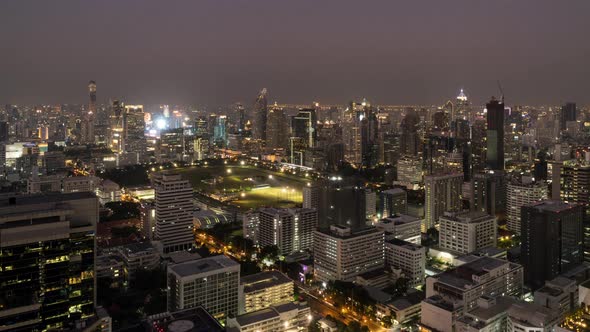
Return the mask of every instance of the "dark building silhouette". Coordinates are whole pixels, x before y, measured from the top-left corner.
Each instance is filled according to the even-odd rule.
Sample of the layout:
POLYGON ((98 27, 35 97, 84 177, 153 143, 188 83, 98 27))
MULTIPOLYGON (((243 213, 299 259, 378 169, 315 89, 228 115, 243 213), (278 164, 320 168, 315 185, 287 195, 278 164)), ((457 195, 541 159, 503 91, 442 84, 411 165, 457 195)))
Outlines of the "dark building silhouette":
POLYGON ((543 286, 545 282, 582 264, 583 260, 583 239, 582 224, 585 212, 583 206, 578 204, 570 204, 558 201, 545 201, 529 206, 522 206, 521 211, 521 262, 524 268, 525 283, 535 290, 543 286))
POLYGON ((266 140, 267 113, 268 112, 267 89, 265 88, 261 90, 254 104, 253 110, 252 125, 252 138, 257 139, 266 140))
POLYGON ((577 114, 576 103, 569 102, 562 106, 560 114, 560 127, 563 131, 564 130, 566 129, 566 125, 568 121, 576 121, 577 117, 577 114))
POLYGON ((504 105, 503 101, 499 101, 492 97, 491 101, 486 104, 487 114, 486 118, 487 122, 487 141, 486 162, 487 168, 494 170, 504 170, 504 105))

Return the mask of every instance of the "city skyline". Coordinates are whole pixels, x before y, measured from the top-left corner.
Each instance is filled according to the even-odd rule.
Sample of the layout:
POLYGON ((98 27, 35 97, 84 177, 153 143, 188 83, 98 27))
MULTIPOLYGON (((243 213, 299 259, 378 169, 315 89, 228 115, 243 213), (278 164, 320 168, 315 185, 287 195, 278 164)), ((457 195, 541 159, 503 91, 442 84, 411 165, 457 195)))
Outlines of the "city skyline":
POLYGON ((561 104, 572 100, 583 106, 589 102, 583 83, 588 73, 590 49, 584 38, 589 24, 581 15, 590 9, 587 1, 570 1, 566 7, 549 1, 500 1, 482 3, 456 0, 444 3, 425 1, 402 5, 378 1, 365 6, 350 2, 316 2, 279 3, 264 1, 235 3, 207 1, 166 7, 150 1, 120 3, 103 1, 82 7, 73 3, 48 4, 34 1, 1 4, 0 17, 5 27, 0 34, 9 46, 1 65, 0 98, 1 103, 26 104, 84 103, 86 99, 82 86, 92 79, 99 85, 98 103, 117 97, 147 104, 174 103, 180 104, 223 105, 239 101, 250 104, 255 93, 264 87, 269 88, 269 102, 297 103, 316 100, 326 104, 343 103, 365 96, 375 104, 437 104, 457 94, 458 89, 465 88, 474 104, 484 104, 491 95, 497 95, 497 80, 501 81, 507 96, 507 104, 561 104), (490 28, 491 19, 498 15, 497 24, 490 28), (28 18, 26 25, 19 21, 25 14, 28 18))

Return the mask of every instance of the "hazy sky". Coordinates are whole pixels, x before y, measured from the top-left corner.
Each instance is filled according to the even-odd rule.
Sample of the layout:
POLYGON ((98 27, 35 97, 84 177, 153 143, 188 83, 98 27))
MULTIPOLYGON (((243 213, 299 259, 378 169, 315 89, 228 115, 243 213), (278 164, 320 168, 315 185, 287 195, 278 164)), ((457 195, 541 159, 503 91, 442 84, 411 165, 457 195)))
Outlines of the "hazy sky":
POLYGON ((342 0, 189 0, 185 1, 137 0, 51 1, 1 0, 0 8, 0 103, 52 103, 85 102, 87 98, 86 84, 90 79, 97 80, 99 102, 105 102, 111 97, 122 97, 129 103, 162 103, 227 104, 240 100, 250 106, 261 87, 268 87, 271 101, 342 103, 365 96, 375 104, 442 103, 464 87, 474 103, 481 103, 498 92, 496 81, 502 82, 508 103, 557 104, 570 100, 583 104, 590 103, 590 0, 410 0, 356 1, 342 0))

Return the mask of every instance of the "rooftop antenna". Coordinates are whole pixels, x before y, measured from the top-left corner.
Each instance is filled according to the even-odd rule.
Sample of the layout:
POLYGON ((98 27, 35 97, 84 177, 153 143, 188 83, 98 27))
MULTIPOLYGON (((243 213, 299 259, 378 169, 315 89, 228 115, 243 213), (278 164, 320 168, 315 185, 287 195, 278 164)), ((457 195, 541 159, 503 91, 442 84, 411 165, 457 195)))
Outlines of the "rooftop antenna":
POLYGON ((499 80, 497 80, 497 84, 500 92, 501 94, 501 101, 503 105, 504 103, 504 94, 501 84, 499 80))

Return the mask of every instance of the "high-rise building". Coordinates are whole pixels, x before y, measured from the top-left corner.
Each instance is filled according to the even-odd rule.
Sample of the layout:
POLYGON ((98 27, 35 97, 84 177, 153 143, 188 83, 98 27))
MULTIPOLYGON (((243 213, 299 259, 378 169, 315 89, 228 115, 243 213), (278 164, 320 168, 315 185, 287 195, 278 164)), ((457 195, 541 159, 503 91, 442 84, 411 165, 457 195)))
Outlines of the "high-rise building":
POLYGON ((266 140, 267 112, 268 114, 267 88, 263 88, 259 94, 255 102, 253 107, 252 124, 252 137, 255 139, 266 140))
POLYGON ((486 140, 487 144, 486 157, 486 164, 489 169, 494 170, 504 170, 504 101, 499 101, 492 97, 491 101, 486 104, 487 116, 486 114, 487 126, 487 135, 486 140))
POLYGON ((352 232, 350 228, 341 226, 330 226, 330 230, 316 230, 313 234, 314 272, 316 280, 321 281, 338 280, 349 281, 353 281, 355 277, 364 273, 380 269, 384 266, 384 233, 374 228, 365 229, 357 232, 352 232))
POLYGON ((421 244, 421 228, 422 220, 415 217, 403 214, 391 215, 388 217, 382 219, 377 223, 374 226, 385 233, 386 240, 392 239, 394 238, 417 244, 421 244))
POLYGON ((497 238, 497 223, 496 218, 483 212, 471 211, 469 212, 452 213, 447 212, 440 218, 439 245, 441 249, 445 249, 454 253, 465 254, 489 247, 495 247, 497 238))
POLYGON ((425 276, 426 252, 426 248, 414 243, 409 242, 398 239, 394 239, 385 241, 385 261, 386 265, 401 270, 409 281, 408 287, 415 287, 424 284, 425 276))
POLYGON ((293 116, 291 120, 291 136, 296 137, 303 138, 304 143, 307 148, 312 148, 316 146, 317 136, 316 125, 317 127, 317 117, 315 109, 300 109, 297 115, 293 116))
POLYGON ((583 253, 583 237, 582 226, 585 213, 583 205, 553 201, 544 201, 528 206, 522 207, 521 222, 521 261, 525 270, 525 282, 534 290, 543 286, 545 282, 582 264, 584 258, 583 253))
POLYGON ((314 209, 287 209, 265 208, 259 210, 258 239, 260 246, 276 245, 282 255, 288 255, 297 252, 311 249, 312 245, 312 234, 318 223, 317 211, 314 209))
POLYGON ((193 215, 192 188, 188 180, 184 180, 179 174, 162 172, 164 173, 156 173, 152 175, 152 182, 155 190, 156 210, 156 238, 161 241, 163 253, 167 253, 185 250, 193 247, 194 242, 193 227, 193 215))
POLYGON ((461 197, 463 178, 463 173, 452 173, 441 175, 429 175, 424 177, 425 187, 425 217, 422 232, 425 232, 429 229, 434 227, 438 222, 439 217, 446 212, 453 212, 461 210, 461 197))
POLYGON ((267 115, 266 134, 266 146, 269 150, 276 149, 284 149, 287 147, 288 133, 287 118, 284 113, 283 109, 275 105, 269 108, 267 115))
POLYGON ((412 156, 418 155, 420 142, 418 132, 418 127, 420 120, 418 115, 414 109, 407 109, 406 114, 401 124, 400 151, 400 155, 412 156))
POLYGON ((90 191, 70 194, 56 193, 13 197, 5 199, 0 203, 0 300, 0 313, 2 329, 8 331, 33 331, 66 330, 75 326, 75 322, 93 315, 96 303, 95 274, 95 237, 99 206, 98 199, 90 191))
POLYGON ((506 212, 506 179, 503 171, 493 171, 487 170, 482 172, 477 173, 472 176, 471 187, 470 208, 475 211, 485 212, 488 214, 496 216, 499 220, 503 220, 506 212))
POLYGON ((216 116, 213 137, 213 143, 217 146, 222 148, 227 147, 228 140, 227 127, 227 116, 224 115, 216 116))
POLYGON ((135 163, 139 163, 143 161, 146 156, 147 145, 145 135, 145 125, 143 105, 125 105, 125 112, 123 118, 123 144, 125 153, 133 154, 135 159, 135 163))
POLYGON ((240 264, 223 255, 217 255, 167 266, 168 298, 167 303, 169 312, 192 308, 202 305, 213 317, 219 320, 223 320, 230 316, 238 315, 238 300, 240 273, 240 264))
POLYGON ((515 178, 508 182, 506 188, 506 203, 507 229, 519 236, 521 232, 521 207, 533 204, 533 203, 548 199, 548 184, 544 181, 535 181, 531 178, 526 178, 524 177, 520 179, 515 178))
POLYGON ((553 170, 560 168, 559 179, 560 197, 562 201, 569 203, 577 203, 583 205, 585 209, 585 214, 583 223, 584 241, 584 257, 585 261, 590 261, 590 163, 579 160, 568 160, 558 167, 555 163, 553 170))
POLYGON ((235 114, 237 121, 236 125, 238 134, 243 134, 241 133, 245 132, 246 127, 246 123, 245 110, 242 104, 238 102, 235 106, 235 114))
POLYGON ((82 127, 82 143, 95 143, 95 138, 94 129, 96 117, 96 84, 94 81, 90 81, 88 86, 89 94, 89 98, 88 109, 83 118, 82 127))
POLYGON ((380 203, 379 212, 384 219, 392 215, 407 214, 407 194, 405 190, 397 188, 386 190, 380 193, 380 203))
POLYGON ((124 119, 123 121, 124 113, 124 104, 117 100, 113 100, 111 105, 112 109, 111 114, 109 121, 109 137, 108 144, 112 152, 119 152, 124 151, 124 119))
POLYGON ((310 186, 303 189, 304 206, 314 208, 318 211, 318 227, 327 229, 332 225, 340 225, 352 228, 354 231, 366 227, 366 194, 365 187, 357 179, 337 177, 333 176, 326 180, 316 182, 310 186))
POLYGON ((577 120, 577 114, 576 103, 568 102, 561 108, 559 121, 561 130, 565 130, 568 122, 577 120))

